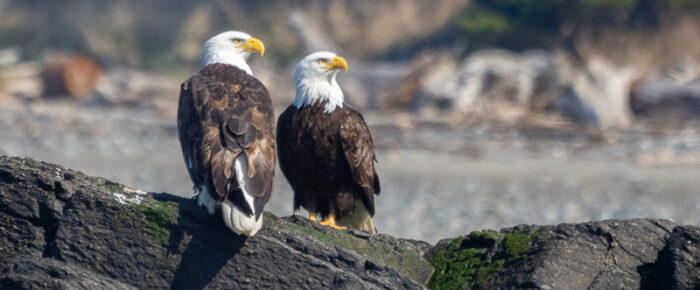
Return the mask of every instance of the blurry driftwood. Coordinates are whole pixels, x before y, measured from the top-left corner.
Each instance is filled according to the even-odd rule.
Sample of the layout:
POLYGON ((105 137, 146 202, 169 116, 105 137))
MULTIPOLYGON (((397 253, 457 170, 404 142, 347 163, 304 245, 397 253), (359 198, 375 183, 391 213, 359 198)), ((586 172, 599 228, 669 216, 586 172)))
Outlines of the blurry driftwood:
POLYGON ((640 79, 635 82, 634 90, 630 94, 630 104, 636 115, 642 115, 649 114, 654 107, 670 105, 680 107, 688 110, 689 116, 700 116, 700 78, 688 82, 679 84, 669 80, 659 79, 640 79))
POLYGON ((96 87, 96 101, 112 105, 133 106, 137 106, 141 107, 148 106, 155 108, 158 112, 164 115, 175 116, 177 109, 177 99, 179 95, 180 86, 180 82, 174 79, 155 74, 150 74, 145 72, 121 68, 112 68, 101 78, 96 87))
POLYGON ((667 119, 675 119, 700 118, 700 77, 696 69, 697 64, 690 61, 684 61, 663 69, 658 75, 637 79, 633 84, 630 93, 630 105, 632 109, 637 117, 661 117, 667 119))
POLYGON ((39 76, 41 70, 41 66, 39 63, 31 62, 27 62, 23 63, 18 63, 5 67, 0 70, 0 99, 8 99, 12 97, 27 98, 37 98, 40 96, 42 85, 39 76))
POLYGON ((629 107, 629 88, 637 72, 632 68, 617 66, 600 58, 589 58, 586 64, 574 77, 571 84, 561 97, 556 106, 557 110, 576 123, 595 128, 626 128, 631 125, 632 117, 629 107))
POLYGON ((6 49, 0 49, 0 67, 4 67, 12 65, 18 63, 21 58, 20 49, 18 48, 8 48, 6 49))
POLYGON ((418 111, 428 108, 436 108, 464 119, 482 118, 515 122, 529 112, 533 110, 543 111, 559 94, 561 81, 559 75, 557 61, 552 53, 533 51, 521 54, 500 50, 485 50, 473 54, 462 60, 454 54, 441 53, 429 59, 426 66, 420 66, 399 83, 401 90, 410 95, 396 95, 384 99, 385 106, 405 106, 408 102, 414 110, 418 111))
POLYGON ((378 108, 383 111, 416 111, 423 105, 418 101, 422 100, 419 96, 423 83, 427 76, 435 66, 443 61, 452 62, 457 58, 453 55, 438 53, 426 53, 414 59, 408 68, 406 74, 402 77, 391 82, 387 89, 379 93, 377 97, 378 108))
POLYGON ((295 10, 290 13, 288 21, 288 25, 302 45, 305 51, 311 52, 323 50, 326 51, 338 51, 337 47, 331 39, 325 35, 318 27, 319 26, 311 21, 306 13, 300 10, 295 10))
POLYGON ((44 86, 44 96, 69 96, 75 98, 81 98, 90 95, 94 90, 99 77, 102 72, 100 68, 95 61, 90 58, 84 56, 72 54, 50 54, 47 58, 43 66, 43 70, 41 74, 44 86))
POLYGON ((581 68, 571 68, 570 62, 556 53, 543 51, 531 51, 520 53, 501 50, 484 50, 472 54, 463 60, 446 52, 425 57, 425 62, 416 61, 407 75, 394 83, 390 92, 379 97, 382 110, 392 109, 422 111, 433 108, 450 114, 455 122, 470 122, 476 120, 496 120, 517 124, 539 124, 546 127, 562 127, 565 120, 594 129, 611 128, 625 128, 631 125, 632 117, 628 104, 629 87, 637 71, 632 68, 619 67, 600 58, 590 58, 581 68))

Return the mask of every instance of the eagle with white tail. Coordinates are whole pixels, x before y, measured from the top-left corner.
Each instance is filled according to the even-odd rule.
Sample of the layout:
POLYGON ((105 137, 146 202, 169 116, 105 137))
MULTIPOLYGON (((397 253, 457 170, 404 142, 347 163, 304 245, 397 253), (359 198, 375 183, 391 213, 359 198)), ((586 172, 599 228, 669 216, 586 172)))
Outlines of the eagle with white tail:
POLYGON ((237 234, 252 236, 261 229, 263 221, 262 212, 272 195, 275 160, 274 114, 269 93, 263 84, 254 77, 246 61, 253 52, 264 54, 264 42, 245 33, 234 31, 218 34, 205 42, 204 50, 205 67, 181 85, 178 112, 178 132, 185 164, 198 195, 198 201, 212 215, 219 207, 226 225, 237 234))
POLYGON ((380 184, 375 168, 376 161, 371 134, 361 114, 350 106, 344 103, 344 95, 336 80, 336 76, 339 71, 349 69, 345 59, 330 52, 317 52, 306 57, 297 66, 295 71, 296 93, 294 101, 279 117, 277 125, 277 135, 278 153, 280 168, 294 191, 294 211, 301 207, 309 211, 309 218, 315 221, 318 214, 322 219, 321 224, 341 229, 349 227, 373 233, 377 232, 371 218, 375 212, 374 195, 380 193, 380 184))

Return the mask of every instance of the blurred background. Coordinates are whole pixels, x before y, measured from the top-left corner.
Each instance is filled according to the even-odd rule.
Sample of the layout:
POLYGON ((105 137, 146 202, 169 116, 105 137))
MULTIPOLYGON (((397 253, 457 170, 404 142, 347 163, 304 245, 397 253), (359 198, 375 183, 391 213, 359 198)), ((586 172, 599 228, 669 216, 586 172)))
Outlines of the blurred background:
MULTIPOLYGON (((294 97, 293 67, 300 58, 315 50, 332 50, 348 59, 350 71, 337 77, 349 103, 364 113, 374 137, 383 191, 377 199, 375 222, 379 232, 432 242, 476 230, 527 224, 547 224, 616 218, 663 217, 687 224, 700 224, 700 0, 471 0, 303 1, 65 0, 0 0, 0 155, 24 156, 59 164, 146 190, 189 197, 194 195, 180 153, 175 120, 180 83, 201 68, 201 46, 206 39, 224 30, 243 30, 263 40, 268 48, 264 58, 253 56, 248 63, 270 91, 278 115, 294 97)), ((278 215, 292 215, 292 192, 278 170, 273 199, 266 209, 278 215)))

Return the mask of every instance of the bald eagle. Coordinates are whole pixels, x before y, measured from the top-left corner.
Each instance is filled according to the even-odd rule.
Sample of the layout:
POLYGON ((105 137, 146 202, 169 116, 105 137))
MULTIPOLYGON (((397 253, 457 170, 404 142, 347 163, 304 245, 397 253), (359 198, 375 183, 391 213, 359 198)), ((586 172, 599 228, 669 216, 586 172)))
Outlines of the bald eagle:
POLYGON ((277 125, 277 137, 279 164, 282 171, 294 191, 294 211, 301 207, 309 211, 309 218, 315 222, 317 213, 322 219, 321 224, 341 229, 349 227, 375 233, 376 231, 371 219, 375 212, 374 195, 380 193, 380 184, 375 168, 376 157, 374 153, 372 136, 361 114, 355 109, 344 103, 343 93, 336 80, 336 74, 341 70, 347 71, 348 67, 345 59, 330 52, 317 52, 306 57, 296 66, 295 79, 297 87, 294 102, 280 115, 277 125))
POLYGON ((205 67, 181 85, 178 112, 178 132, 185 164, 198 195, 198 203, 206 208, 211 215, 219 206, 226 226, 238 234, 253 236, 262 226, 262 213, 264 205, 270 200, 272 193, 275 161, 274 115, 270 97, 264 85, 254 77, 246 61, 252 52, 264 53, 264 43, 243 32, 229 31, 217 35, 205 42, 204 49, 205 67))

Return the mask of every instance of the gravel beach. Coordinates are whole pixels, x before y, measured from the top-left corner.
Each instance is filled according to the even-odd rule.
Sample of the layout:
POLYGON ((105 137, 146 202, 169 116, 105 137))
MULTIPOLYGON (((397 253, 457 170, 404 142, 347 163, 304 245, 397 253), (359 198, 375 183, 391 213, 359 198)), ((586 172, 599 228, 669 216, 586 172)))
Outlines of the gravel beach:
MULTIPOLYGON (((378 169, 383 191, 376 200, 377 210, 375 224, 380 232, 407 238, 419 239, 434 243, 441 237, 457 236, 473 230, 493 229, 521 224, 550 224, 594 220, 645 217, 668 218, 683 224, 700 224, 700 126, 693 124, 670 133, 658 134, 641 128, 624 131, 605 132, 604 136, 575 130, 517 128, 478 124, 453 127, 440 122, 415 121, 409 127, 393 125, 402 116, 383 113, 365 113, 376 143, 379 164, 378 169)), ((106 105, 96 101, 41 100, 30 102, 8 101, 0 107, 0 154, 31 157, 107 178, 148 191, 173 193, 182 196, 192 196, 191 185, 181 159, 174 114, 145 106, 106 105)), ((292 192, 278 170, 273 199, 265 209, 279 215, 291 215, 292 192)))

